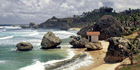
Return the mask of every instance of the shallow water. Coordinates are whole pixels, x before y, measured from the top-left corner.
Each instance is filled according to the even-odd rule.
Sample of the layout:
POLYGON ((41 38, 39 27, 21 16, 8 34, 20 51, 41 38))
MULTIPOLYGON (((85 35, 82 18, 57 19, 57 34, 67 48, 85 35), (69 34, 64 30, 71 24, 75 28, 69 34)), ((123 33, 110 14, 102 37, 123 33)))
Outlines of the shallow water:
POLYGON ((89 64, 94 62, 90 60, 93 58, 87 53, 85 53, 81 52, 81 54, 75 56, 75 55, 74 51, 73 51, 69 48, 73 46, 69 45, 70 38, 68 37, 72 35, 76 35, 77 31, 75 30, 71 30, 65 31, 54 29, 23 29, 19 27, 5 26, 0 26, 0 62, 0 70, 45 70, 45 67, 49 69, 50 70, 74 70, 83 66, 89 65, 89 64), (40 44, 43 37, 48 31, 52 31, 56 36, 61 38, 62 40, 62 42, 60 46, 63 47, 60 49, 54 49, 44 50, 40 49, 41 47, 41 45, 40 44), (20 42, 30 42, 33 46, 34 47, 32 51, 22 52, 15 52, 16 48, 16 44, 20 42), (53 65, 55 66, 52 66, 53 65))
POLYGON ((76 35, 76 32, 78 31, 64 31, 52 29, 23 29, 19 27, 5 26, 0 26, 0 49, 1 47, 0 52, 0 70, 17 70, 23 67, 25 67, 29 65, 31 65, 37 62, 46 62, 52 60, 56 60, 65 58, 68 54, 68 51, 64 48, 68 48, 69 46, 68 41, 71 39, 67 38, 71 35, 76 35), (39 49, 41 48, 41 46, 40 44, 43 37, 43 35, 44 35, 49 31, 50 31, 54 32, 56 36, 60 37, 64 42, 60 45, 62 45, 62 49, 57 49, 43 50, 39 49), (20 42, 28 42, 32 43, 33 47, 34 47, 32 51, 24 52, 15 52, 16 48, 16 44, 20 42))

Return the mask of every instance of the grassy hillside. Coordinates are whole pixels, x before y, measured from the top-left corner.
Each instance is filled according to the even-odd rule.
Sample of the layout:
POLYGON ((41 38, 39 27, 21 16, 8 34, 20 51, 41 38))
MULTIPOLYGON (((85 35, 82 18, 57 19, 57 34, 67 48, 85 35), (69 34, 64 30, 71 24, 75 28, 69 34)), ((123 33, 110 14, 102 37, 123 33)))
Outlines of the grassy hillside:
POLYGON ((67 28, 71 27, 75 27, 82 28, 82 27, 94 25, 102 16, 107 15, 111 15, 121 22, 122 27, 124 27, 124 35, 127 35, 132 34, 133 31, 137 30, 137 28, 140 28, 140 9, 133 9, 129 8, 128 10, 124 10, 124 11, 118 13, 113 10, 113 8, 109 7, 100 7, 99 9, 95 9, 91 11, 88 12, 84 12, 80 15, 73 15, 73 17, 61 18, 57 18, 54 16, 43 23, 40 24, 40 27, 43 28, 59 28, 63 27, 67 26, 67 28), (63 23, 63 26, 62 25, 63 23))

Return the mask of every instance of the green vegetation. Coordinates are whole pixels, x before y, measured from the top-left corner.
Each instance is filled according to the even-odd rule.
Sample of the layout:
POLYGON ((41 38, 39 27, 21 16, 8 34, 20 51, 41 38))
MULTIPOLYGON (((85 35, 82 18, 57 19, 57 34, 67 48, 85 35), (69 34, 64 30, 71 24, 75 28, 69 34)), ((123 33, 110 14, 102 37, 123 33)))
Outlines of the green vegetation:
POLYGON ((80 15, 73 15, 73 17, 61 18, 57 18, 54 16, 46 21, 39 26, 41 27, 48 28, 57 28, 61 27, 61 23, 64 23, 69 25, 69 27, 75 27, 82 28, 82 27, 94 25, 102 16, 107 15, 111 15, 117 19, 117 20, 121 22, 122 27, 124 28, 123 33, 124 31, 124 35, 129 35, 136 31, 140 26, 140 9, 133 9, 129 8, 128 10, 125 10, 121 12, 115 12, 115 10, 113 10, 113 8, 105 6, 103 7, 98 8, 100 9, 95 9, 91 11, 87 12, 84 12, 80 15), (50 26, 51 24, 51 27, 50 26))
POLYGON ((140 62, 139 64, 140 59, 140 55, 135 55, 134 60, 135 62, 137 62, 132 65, 126 65, 120 68, 121 69, 115 69, 118 70, 139 70, 140 68, 140 62))
POLYGON ((131 46, 130 44, 131 47, 130 52, 131 52, 129 56, 129 58, 131 61, 131 65, 120 66, 115 69, 116 70, 139 70, 140 68, 140 50, 139 49, 140 45, 140 41, 137 39, 140 38, 140 30, 138 30, 138 35, 135 36, 134 41, 133 39, 131 46), (134 60, 135 63, 133 63, 134 60), (133 57, 133 55, 134 55, 134 56, 133 57))

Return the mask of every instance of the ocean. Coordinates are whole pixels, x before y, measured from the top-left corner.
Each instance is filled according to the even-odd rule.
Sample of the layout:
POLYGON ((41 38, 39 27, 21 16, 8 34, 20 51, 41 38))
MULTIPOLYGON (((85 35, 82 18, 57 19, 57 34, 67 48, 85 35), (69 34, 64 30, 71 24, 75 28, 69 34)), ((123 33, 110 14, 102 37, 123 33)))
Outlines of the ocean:
POLYGON ((73 35, 77 36, 77 30, 71 30, 65 31, 57 29, 23 29, 17 26, 18 27, 8 26, 0 26, 0 70, 74 70, 76 69, 90 64, 94 62, 89 59, 93 59, 92 58, 88 53, 82 52, 78 55, 75 55, 74 51, 69 47, 73 47, 69 44, 70 39, 69 36, 73 35), (41 48, 41 44, 40 46, 43 36, 49 31, 51 31, 58 37, 63 41, 60 46, 61 46, 61 49, 51 49, 45 50, 39 48, 41 48), (24 52, 15 52, 17 43, 19 43, 20 42, 30 42, 33 46, 33 50, 24 52))

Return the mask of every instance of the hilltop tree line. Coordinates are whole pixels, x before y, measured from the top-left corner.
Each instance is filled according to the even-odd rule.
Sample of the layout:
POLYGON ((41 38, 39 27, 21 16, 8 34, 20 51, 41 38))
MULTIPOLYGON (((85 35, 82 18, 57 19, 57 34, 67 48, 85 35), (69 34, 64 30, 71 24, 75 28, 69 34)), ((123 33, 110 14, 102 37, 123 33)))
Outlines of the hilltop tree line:
POLYGON ((50 28, 59 28, 66 29, 72 27, 79 27, 81 28, 87 26, 94 25, 102 16, 107 15, 111 15, 121 22, 121 24, 124 28, 125 32, 126 35, 131 33, 133 31, 140 27, 140 9, 133 9, 129 8, 128 10, 125 10, 121 12, 117 13, 114 9, 110 7, 105 6, 103 7, 98 8, 100 9, 95 9, 91 11, 81 13, 83 14, 81 15, 73 15, 73 17, 62 18, 58 18, 54 16, 43 23, 39 25, 41 26, 39 27, 50 28))

